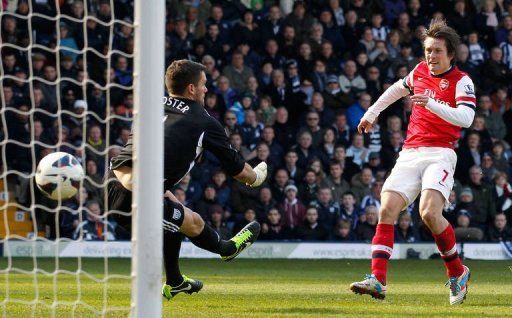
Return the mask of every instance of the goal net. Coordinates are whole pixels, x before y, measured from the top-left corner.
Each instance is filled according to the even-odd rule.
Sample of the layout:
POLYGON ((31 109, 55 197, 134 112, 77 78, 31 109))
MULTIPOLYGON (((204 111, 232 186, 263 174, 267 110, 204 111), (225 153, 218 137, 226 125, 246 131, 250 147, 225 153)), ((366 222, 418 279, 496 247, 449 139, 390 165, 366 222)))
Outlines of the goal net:
POLYGON ((143 191, 161 187, 161 152, 158 110, 144 111, 139 102, 160 103, 163 90, 163 44, 165 6, 163 1, 156 1, 153 7, 141 11, 142 1, 104 0, 37 0, 33 1, 4 1, 0 3, 1 50, 0 77, 0 240, 2 256, 0 260, 0 310, 2 317, 125 317, 160 316, 161 298, 158 292, 161 276, 161 229, 154 226, 161 223, 160 195, 143 191), (46 155, 57 150, 72 154, 81 162, 86 175, 76 196, 70 200, 52 201, 44 197, 37 188, 34 177, 38 162, 46 155), (138 210, 155 211, 149 221, 135 223, 130 235, 131 214, 109 209, 107 197, 109 159, 117 155, 127 140, 132 129, 139 134, 134 139, 134 189, 133 218, 138 219, 138 210), (139 174, 142 167, 157 166, 145 170, 144 177, 139 174), (150 61, 141 70, 140 59, 150 61), (148 136, 153 136, 152 141, 142 143, 148 136), (141 308, 141 302, 151 309, 141 308), (161 36, 160 41, 148 42, 161 36), (148 231, 149 235, 137 235, 148 231))

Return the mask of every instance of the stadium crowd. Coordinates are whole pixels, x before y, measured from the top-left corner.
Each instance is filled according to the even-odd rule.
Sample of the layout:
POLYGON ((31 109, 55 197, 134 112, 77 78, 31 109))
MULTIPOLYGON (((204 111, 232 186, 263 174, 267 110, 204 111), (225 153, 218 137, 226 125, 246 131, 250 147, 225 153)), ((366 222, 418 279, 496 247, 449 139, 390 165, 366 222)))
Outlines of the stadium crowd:
MULTIPOLYGON (((357 134, 356 127, 363 114, 388 86, 407 75, 423 57, 421 34, 433 16, 443 16, 461 35, 462 43, 457 50, 457 67, 469 74, 476 85, 478 106, 473 126, 465 130, 457 147, 456 183, 444 215, 454 226, 458 241, 493 241, 512 240, 512 188, 508 181, 512 172, 512 1, 346 0, 286 1, 255 0, 249 1, 167 0, 166 65, 174 60, 186 58, 202 63, 207 67, 208 89, 205 100, 206 110, 223 124, 232 144, 252 166, 266 160, 269 167, 269 178, 263 187, 254 189, 228 179, 215 157, 207 153, 173 191, 182 203, 196 211, 227 239, 255 218, 262 223, 261 240, 354 241, 371 241, 378 221, 381 187, 400 153, 412 107, 408 96, 386 109, 369 135, 357 134)), ((59 216, 41 209, 37 211, 38 225, 50 239, 58 235, 73 238, 83 229, 86 239, 125 239, 126 235, 111 222, 97 216, 107 209, 101 184, 110 159, 129 138, 133 111, 132 78, 134 41, 133 26, 133 0, 103 0, 80 1, 62 0, 58 9, 51 0, 2 1, 6 12, 2 17, 2 107, 6 107, 0 137, 30 145, 7 143, 5 169, 30 173, 45 154, 54 150, 70 152, 81 160, 89 178, 76 198, 63 204, 76 211, 82 203, 88 210, 81 223, 77 213, 62 211, 59 216), (33 17, 27 21, 30 8, 51 18, 33 17), (47 48, 27 48, 31 42, 47 48), (60 20, 51 21, 59 12, 60 20), (96 226, 107 222, 108 227, 96 226)), ((421 222, 417 204, 413 203, 401 215, 396 227, 396 242, 432 241, 431 235, 421 222)), ((55 204, 36 192, 34 202, 29 179, 11 174, 17 184, 16 201, 28 209, 34 203, 51 206, 55 204)))

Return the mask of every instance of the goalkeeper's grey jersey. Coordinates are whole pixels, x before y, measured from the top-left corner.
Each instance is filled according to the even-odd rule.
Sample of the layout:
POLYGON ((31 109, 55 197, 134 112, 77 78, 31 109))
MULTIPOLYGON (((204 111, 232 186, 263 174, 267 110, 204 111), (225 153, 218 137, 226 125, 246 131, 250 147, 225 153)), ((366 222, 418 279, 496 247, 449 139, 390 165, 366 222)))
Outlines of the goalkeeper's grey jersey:
MULTIPOLYGON (((201 157, 202 151, 207 150, 213 153, 219 160, 224 170, 231 176, 239 174, 243 169, 245 162, 242 156, 232 147, 222 126, 215 118, 211 117, 201 105, 192 100, 169 97, 165 105, 164 136, 164 167, 165 189, 171 189, 188 172, 201 157)), ((118 157, 112 159, 111 170, 122 166, 132 166, 132 136, 118 157)))

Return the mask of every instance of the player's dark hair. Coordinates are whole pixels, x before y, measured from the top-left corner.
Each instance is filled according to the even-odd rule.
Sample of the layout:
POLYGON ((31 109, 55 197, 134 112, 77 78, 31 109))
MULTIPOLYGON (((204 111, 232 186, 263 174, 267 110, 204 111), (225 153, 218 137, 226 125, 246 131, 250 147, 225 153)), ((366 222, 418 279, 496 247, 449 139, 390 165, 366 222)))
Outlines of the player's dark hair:
POLYGON ((181 59, 173 62, 167 69, 165 76, 165 83, 168 91, 172 94, 178 95, 182 95, 185 93, 187 86, 191 84, 195 86, 197 85, 201 78, 201 74, 206 71, 206 67, 203 65, 189 60, 181 59))
POLYGON ((428 37, 436 39, 444 39, 447 50, 448 55, 452 57, 450 64, 454 65, 456 61, 456 50, 460 43, 460 38, 456 31, 452 28, 448 26, 445 20, 441 19, 433 19, 430 24, 428 29, 426 29, 423 35, 423 41, 428 37))

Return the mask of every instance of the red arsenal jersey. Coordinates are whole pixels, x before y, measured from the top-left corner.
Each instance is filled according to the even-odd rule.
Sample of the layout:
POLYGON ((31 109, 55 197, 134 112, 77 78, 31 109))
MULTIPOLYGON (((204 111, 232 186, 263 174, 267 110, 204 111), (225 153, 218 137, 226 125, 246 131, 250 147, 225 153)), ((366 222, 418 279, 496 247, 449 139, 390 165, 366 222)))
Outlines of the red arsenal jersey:
MULTIPOLYGON (((452 66, 447 72, 439 75, 432 75, 429 70, 426 62, 421 62, 403 79, 403 84, 412 94, 423 94, 448 107, 470 107, 475 110, 476 102, 473 83, 467 74, 459 70, 456 66, 452 66)), ((425 107, 417 106, 413 105, 412 113, 410 117, 410 121, 407 131, 407 137, 404 144, 404 148, 427 147, 439 147, 454 148, 455 143, 460 137, 461 127, 451 124, 429 110, 425 107)))

